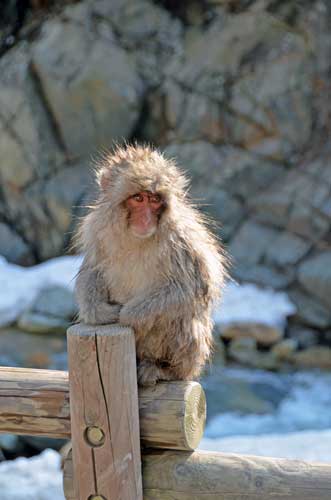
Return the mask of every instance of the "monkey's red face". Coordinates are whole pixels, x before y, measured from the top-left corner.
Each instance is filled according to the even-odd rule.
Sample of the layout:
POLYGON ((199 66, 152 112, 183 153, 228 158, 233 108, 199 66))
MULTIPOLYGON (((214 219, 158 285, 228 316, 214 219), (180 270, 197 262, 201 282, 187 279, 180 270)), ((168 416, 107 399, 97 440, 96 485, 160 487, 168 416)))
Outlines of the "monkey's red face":
POLYGON ((135 236, 142 239, 154 235, 157 229, 160 217, 165 205, 164 200, 160 194, 145 191, 137 193, 126 200, 126 207, 128 211, 128 217, 129 227, 133 234, 135 236))

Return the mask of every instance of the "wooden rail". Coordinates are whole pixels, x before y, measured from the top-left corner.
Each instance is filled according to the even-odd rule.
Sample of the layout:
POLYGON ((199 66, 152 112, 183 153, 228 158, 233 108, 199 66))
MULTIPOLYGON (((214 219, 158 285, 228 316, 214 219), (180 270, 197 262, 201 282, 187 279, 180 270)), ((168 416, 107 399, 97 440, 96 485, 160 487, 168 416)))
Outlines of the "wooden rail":
MULTIPOLYGON (((35 435, 64 438, 71 438, 71 433, 68 372, 48 370, 0 367, 0 432, 27 435, 35 435)), ((166 382, 150 388, 139 389, 139 408, 141 441, 144 446, 160 448, 187 450, 193 450, 198 446, 203 433, 206 416, 206 405, 204 392, 200 384, 196 382, 166 382)))
MULTIPOLYGON (((302 461, 261 457, 198 451, 194 452, 168 451, 163 450, 155 451, 150 450, 143 453, 143 500, 299 500, 331 500, 331 464, 310 464, 302 461)), ((73 491, 73 475, 71 455, 69 451, 64 468, 64 491, 66 500, 76 500, 73 491)))
POLYGON ((171 500, 297 500, 331 500, 331 464, 310 464, 300 461, 193 451, 201 440, 206 415, 205 397, 201 386, 195 382, 179 382, 159 383, 154 387, 137 390, 134 332, 118 325, 98 327, 78 325, 68 330, 69 378, 67 372, 12 368, 0 368, 0 432, 72 438, 72 448, 64 462, 64 490, 67 500, 171 500), (141 471, 140 442, 144 445, 142 449, 142 476, 141 471))

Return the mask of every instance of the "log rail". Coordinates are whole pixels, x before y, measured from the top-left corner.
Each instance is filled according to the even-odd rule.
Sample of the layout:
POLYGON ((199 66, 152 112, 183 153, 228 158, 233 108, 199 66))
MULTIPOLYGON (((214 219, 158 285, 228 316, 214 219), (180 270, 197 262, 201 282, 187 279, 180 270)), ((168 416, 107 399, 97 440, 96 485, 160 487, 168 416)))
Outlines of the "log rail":
MULTIPOLYGON (((0 367, 0 432, 22 435, 35 435, 70 439, 71 433, 68 372, 48 370, 0 367)), ((139 389, 139 398, 140 430, 142 444, 147 447, 186 450, 193 450, 198 446, 203 433, 206 416, 206 404, 204 392, 199 382, 173 382, 161 383, 154 387, 139 389)))
MULTIPOLYGON (((299 500, 331 500, 331 464, 311 464, 301 461, 293 460, 198 451, 190 452, 159 450, 151 451, 142 455, 143 473, 143 500, 299 500)), ((75 500, 73 489, 73 474, 71 452, 69 451, 64 467, 64 489, 66 500, 75 500)))
POLYGON ((69 377, 67 372, 18 368, 0 368, 0 433, 36 435, 72 439, 72 447, 64 461, 64 491, 67 500, 175 500, 306 500, 331 500, 331 464, 313 464, 292 460, 195 451, 202 437, 206 416, 206 404, 203 390, 198 382, 175 382, 159 383, 154 387, 137 390, 134 336, 133 330, 116 325, 97 327, 78 325, 68 330, 69 377), (143 444, 141 457, 139 441, 143 444))

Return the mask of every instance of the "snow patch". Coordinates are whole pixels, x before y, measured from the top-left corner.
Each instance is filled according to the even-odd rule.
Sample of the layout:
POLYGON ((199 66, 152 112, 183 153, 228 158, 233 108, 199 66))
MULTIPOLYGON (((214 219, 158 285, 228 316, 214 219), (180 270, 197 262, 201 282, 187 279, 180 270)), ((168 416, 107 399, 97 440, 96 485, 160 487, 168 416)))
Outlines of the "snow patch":
POLYGON ((19 458, 12 461, 2 462, 0 465, 0 496, 1 500, 64 500, 62 485, 62 473, 60 465, 61 461, 60 454, 52 450, 46 450, 38 456, 29 459, 25 458, 19 458))
POLYGON ((226 287, 220 304, 217 308, 214 314, 214 320, 216 324, 223 325, 246 322, 260 323, 281 328, 285 327, 287 317, 295 313, 296 309, 286 293, 274 291, 273 289, 263 289, 253 284, 246 284, 240 285, 231 281, 226 287))
POLYGON ((227 453, 237 453, 247 455, 255 455, 282 458, 303 460, 309 462, 331 462, 331 429, 322 431, 305 431, 281 435, 277 434, 271 435, 250 436, 246 437, 240 436, 217 439, 212 439, 204 438, 201 442, 199 448, 201 450, 215 451, 227 453))
POLYGON ((34 301, 39 291, 44 287, 50 285, 61 285, 73 290, 75 278, 82 261, 82 257, 78 256, 65 256, 53 259, 38 265, 27 268, 8 263, 4 257, 0 256, 0 327, 7 325, 15 321, 34 301))
MULTIPOLYGON (((268 414, 241 414, 237 412, 230 412, 222 413, 212 418, 206 429, 205 434, 206 438, 218 438, 237 435, 238 436, 267 434, 272 433, 288 433, 303 430, 331 429, 331 393, 330 389, 331 383, 331 373, 318 373, 299 372, 294 374, 284 375, 279 374, 272 376, 292 388, 289 393, 281 402, 275 412, 268 414)), ((255 378, 259 377, 266 381, 266 372, 255 372, 255 378)), ((250 380, 254 380, 254 370, 250 380)), ((242 372, 241 377, 247 372, 242 372)))

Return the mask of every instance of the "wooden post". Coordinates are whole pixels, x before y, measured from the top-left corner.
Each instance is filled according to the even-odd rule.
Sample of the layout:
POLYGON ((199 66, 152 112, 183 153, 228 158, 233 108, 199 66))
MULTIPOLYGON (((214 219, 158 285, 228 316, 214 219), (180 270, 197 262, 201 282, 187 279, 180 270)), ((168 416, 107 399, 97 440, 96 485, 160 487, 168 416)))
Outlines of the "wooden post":
POLYGON ((142 500, 142 490, 137 389, 135 344, 133 331, 129 328, 114 326, 95 327, 83 325, 76 325, 68 330, 68 347, 71 429, 73 451, 74 495, 75 500, 142 500))

